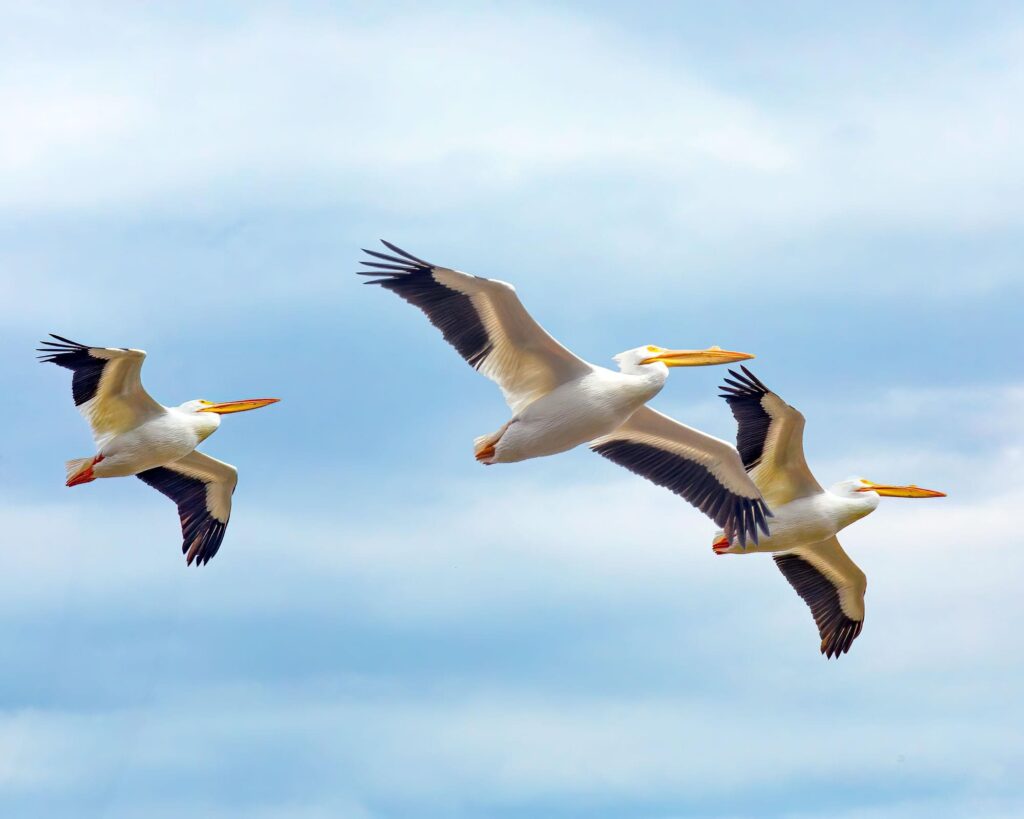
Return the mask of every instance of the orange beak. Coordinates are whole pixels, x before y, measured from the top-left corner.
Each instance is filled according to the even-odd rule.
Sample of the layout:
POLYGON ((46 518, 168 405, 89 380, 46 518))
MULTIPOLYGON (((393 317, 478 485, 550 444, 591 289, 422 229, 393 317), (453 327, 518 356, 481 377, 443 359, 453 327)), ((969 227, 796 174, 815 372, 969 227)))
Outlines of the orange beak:
POLYGON ((264 398, 262 399, 250 399, 218 403, 214 403, 199 410, 201 412, 211 412, 222 415, 252 410, 264 407, 279 401, 281 399, 271 398, 264 398))
POLYGON ((648 348, 654 355, 640 362, 644 365, 660 361, 669 367, 694 366, 709 366, 733 363, 738 361, 752 359, 753 355, 741 352, 728 351, 716 346, 701 350, 670 350, 659 348, 648 348))
POLYGON ((873 491, 881 496, 907 498, 929 498, 946 497, 945 493, 935 490, 921 488, 914 485, 890 485, 878 484, 862 479, 865 486, 857 490, 861 492, 873 491))

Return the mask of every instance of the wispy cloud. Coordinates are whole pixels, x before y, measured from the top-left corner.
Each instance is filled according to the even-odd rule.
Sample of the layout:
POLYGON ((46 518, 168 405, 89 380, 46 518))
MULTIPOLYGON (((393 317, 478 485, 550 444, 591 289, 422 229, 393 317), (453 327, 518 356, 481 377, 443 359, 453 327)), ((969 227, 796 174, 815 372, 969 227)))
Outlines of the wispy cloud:
MULTIPOLYGON (((818 657, 816 632, 805 607, 765 556, 715 558, 710 551, 710 525, 668 493, 613 471, 561 483, 483 482, 443 487, 428 498, 401 497, 401 516, 386 494, 320 517, 288 513, 289 498, 241 502, 222 554, 200 573, 182 570, 172 510, 159 496, 134 511, 96 495, 80 505, 0 509, 16 551, 9 554, 0 583, 6 616, 44 644, 56 638, 70 647, 40 664, 58 678, 75 673, 73 705, 38 707, 34 671, 8 697, 0 725, 9 752, 1 770, 9 799, 29 800, 47 790, 124 816, 151 804, 132 795, 133 789, 199 815, 231 816, 221 797, 246 783, 250 764, 271 765, 280 775, 252 801, 251 810, 274 816, 331 805, 358 816, 403 816, 427 804, 446 806, 429 815, 555 803, 596 810, 720 816, 792 812, 821 800, 828 784, 855 775, 859 790, 842 804, 922 816, 943 780, 952 811, 1013 811, 1013 779, 1024 753, 1005 728, 1016 671, 1017 584, 1024 554, 1015 523, 1024 487, 1014 480, 985 500, 952 498, 930 504, 892 501, 842 536, 869 578, 867 628, 851 654, 831 664, 818 657), (150 658, 111 677, 103 669, 123 656, 150 658), (285 783, 301 769, 306 794, 297 802, 285 783), (920 797, 894 806, 890 796, 908 785, 920 797), (770 767, 731 763, 739 748, 746 759, 775 759, 770 767), (168 789, 176 781, 191 782, 189 798, 168 789), (128 610, 141 628, 119 626, 128 610), (336 802, 340 770, 347 801, 336 802)), ((937 397, 902 393, 894 399, 913 416, 937 397)), ((971 404, 947 389, 940 393, 961 421, 972 416, 971 404)), ((964 482, 982 480, 988 463, 977 458, 964 482)))
MULTIPOLYGON (((1 515, 5 539, 0 595, 8 661, 0 678, 0 799, 5 815, 135 817, 514 816, 1010 816, 1020 812, 1019 643, 1024 403, 1004 351, 1017 349, 1022 161, 1010 135, 1021 131, 1021 21, 1009 11, 936 36, 944 14, 860 10, 856 27, 840 19, 756 28, 752 9, 724 27, 701 6, 672 8, 676 28, 648 32, 637 20, 660 9, 477 7, 440 9, 303 6, 134 7, 38 4, 0 9, 0 103, 15 126, 0 133, 0 334, 5 344, 1 515), (825 663, 809 612, 767 557, 713 557, 710 523, 679 500, 584 451, 485 472, 469 456, 468 439, 507 416, 494 388, 470 372, 410 308, 359 286, 348 271, 357 246, 383 234, 436 261, 516 281, 529 307, 560 337, 596 362, 637 343, 718 343, 759 353, 756 371, 808 416, 808 457, 824 484, 854 472, 948 490, 942 502, 888 502, 841 538, 869 578, 866 629, 849 656, 825 663), (67 374, 32 361, 32 340, 50 329, 97 343, 149 347, 145 382, 161 401, 267 393, 285 398, 275 415, 226 426, 205 448, 241 467, 234 518, 221 554, 204 570, 185 570, 173 505, 135 480, 63 490, 60 463, 91 445, 67 393, 67 374)), ((727 439, 734 423, 714 392, 720 370, 673 377, 656 406, 727 439)))
MULTIPOLYGON (((1024 213, 1007 193, 1024 172, 1012 135, 1020 128, 1020 114, 1009 102, 1021 94, 1020 29, 976 35, 951 53, 917 46, 918 70, 892 78, 879 71, 807 107, 764 100, 708 81, 686 57, 650 46, 590 16, 522 8, 345 17, 255 12, 228 26, 197 28, 126 13, 96 21, 68 9, 63 21, 18 20, 62 45, 59 58, 15 46, 0 77, 0 98, 19 128, 7 130, 0 145, 0 164, 7 180, 1 200, 8 210, 222 208, 226 200, 349 201, 395 213, 462 207, 485 197, 558 186, 558 179, 614 177, 626 196, 652 196, 677 224, 706 232, 727 224, 792 232, 838 220, 964 228, 1018 224, 1024 213), (97 29, 98 42, 74 37, 78 23, 97 29)), ((821 55, 809 54, 807 71, 821 55)))

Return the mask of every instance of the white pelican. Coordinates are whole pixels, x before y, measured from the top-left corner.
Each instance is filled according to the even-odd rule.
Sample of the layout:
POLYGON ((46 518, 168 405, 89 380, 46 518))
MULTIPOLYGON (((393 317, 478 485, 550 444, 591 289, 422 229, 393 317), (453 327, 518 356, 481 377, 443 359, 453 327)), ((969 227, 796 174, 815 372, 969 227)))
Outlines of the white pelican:
POLYGON ((911 485, 900 486, 875 483, 863 478, 849 478, 825 490, 819 485, 805 462, 802 439, 805 419, 743 366, 743 374, 730 370, 732 377, 721 388, 738 424, 737 445, 743 462, 773 512, 771 535, 749 549, 720 531, 712 546, 716 554, 773 552, 775 563, 812 612, 821 638, 820 652, 830 658, 847 652, 863 628, 866 576, 840 546, 836 533, 877 509, 881 497, 922 498, 945 497, 944 493, 911 485))
POLYGON ((482 464, 508 463, 562 452, 588 442, 600 454, 667 487, 709 515, 721 527, 745 544, 748 536, 757 541, 759 525, 767 534, 765 505, 758 490, 745 473, 737 452, 729 444, 677 423, 643 406, 663 389, 670 367, 716 365, 753 357, 712 347, 704 350, 669 350, 650 344, 615 355, 619 373, 584 361, 557 342, 527 312, 510 284, 436 266, 383 241, 393 255, 363 249, 372 259, 360 263, 372 269, 359 274, 378 277, 369 282, 392 291, 421 310, 470 365, 499 385, 513 414, 499 430, 475 439, 475 456, 482 464))
POLYGON ((40 361, 53 363, 73 371, 72 392, 75 405, 90 424, 97 449, 94 456, 67 461, 67 487, 88 483, 96 479, 134 475, 177 503, 183 534, 183 550, 188 564, 204 565, 215 555, 221 544, 230 515, 232 495, 237 481, 237 469, 194 449, 220 426, 220 415, 256 409, 275 402, 279 399, 255 399, 218 403, 195 399, 176 407, 165 407, 156 402, 142 387, 140 372, 146 353, 138 349, 89 347, 52 334, 53 341, 42 341, 40 361))

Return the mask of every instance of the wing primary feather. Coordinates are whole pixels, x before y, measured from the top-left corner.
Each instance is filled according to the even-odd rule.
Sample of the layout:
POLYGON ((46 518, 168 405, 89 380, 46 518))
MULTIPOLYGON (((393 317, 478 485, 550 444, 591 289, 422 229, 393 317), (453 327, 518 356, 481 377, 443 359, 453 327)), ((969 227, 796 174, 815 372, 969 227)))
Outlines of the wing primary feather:
POLYGON ((39 348, 43 355, 38 357, 41 363, 52 363, 72 371, 72 394, 75 405, 79 407, 91 400, 97 393, 107 360, 93 356, 89 347, 68 341, 58 336, 54 336, 69 345, 63 348, 50 342, 39 342, 43 344, 50 344, 50 348, 39 348))
POLYGON ((771 425, 772 419, 763 406, 762 400, 766 392, 752 387, 740 373, 730 369, 729 373, 737 379, 725 378, 726 383, 720 386, 721 396, 727 402, 738 425, 737 432, 737 447, 745 467, 749 472, 760 464, 771 425))
MULTIPOLYGON (((373 257, 384 260, 388 262, 397 263, 401 264, 410 269, 415 269, 415 267, 422 265, 411 265, 406 259, 389 254, 382 253, 378 251, 362 248, 362 251, 373 257)), ((429 264, 425 267, 432 267, 429 264)))
MULTIPOLYGON (((76 342, 56 334, 50 333, 49 335, 54 338, 70 346, 77 348, 87 349, 89 345, 84 345, 78 342, 76 342)), ((49 344, 53 342, 43 342, 49 344)))
POLYGON ((842 608, 839 588, 811 563, 799 555, 791 552, 773 555, 776 565, 808 607, 818 628, 821 639, 820 652, 829 659, 847 653, 863 627, 863 619, 857 620, 848 616, 842 608))
POLYGON ((656 484, 664 487, 686 500, 721 526, 731 540, 738 539, 745 549, 749 537, 757 543, 757 528, 754 509, 763 507, 764 500, 741 497, 722 484, 705 465, 646 443, 628 439, 612 438, 590 445, 595 452, 656 484))
POLYGON ((388 263, 360 260, 359 263, 365 266, 388 270, 392 270, 404 272, 408 272, 411 268, 407 265, 392 264, 388 263))
MULTIPOLYGON (((734 391, 741 392, 745 392, 747 387, 740 382, 727 377, 723 379, 734 391)), ((723 389, 729 389, 729 387, 722 386, 723 389)))
POLYGON ((469 364, 499 385, 510 407, 516 413, 558 386, 592 371, 591 365, 574 355, 548 334, 526 310, 511 285, 430 263, 383 239, 381 244, 393 254, 363 248, 367 258, 362 260, 358 274, 370 279, 365 282, 391 291, 420 310, 469 364))
POLYGON ((428 267, 433 267, 434 265, 407 252, 386 240, 381 239, 382 244, 399 255, 419 264, 428 267))
POLYGON ((177 505, 182 533, 182 552, 185 556, 187 564, 205 565, 218 552, 226 531, 227 521, 222 521, 214 516, 208 505, 207 480, 177 471, 172 467, 157 467, 137 474, 138 478, 170 499, 177 505))
POLYGON ((741 364, 740 366, 744 373, 756 388, 765 392, 765 393, 770 392, 769 388, 750 370, 746 366, 741 364))
MULTIPOLYGON (((430 322, 440 329, 444 337, 474 369, 479 369, 494 347, 479 312, 468 295, 448 287, 437 280, 432 273, 433 267, 424 262, 424 266, 412 267, 396 272, 387 270, 365 271, 364 275, 374 275, 379 276, 366 284, 375 284, 392 291, 424 312, 430 322)), ((384 258, 384 254, 372 254, 384 258)), ((401 258, 392 261, 402 262, 401 258)))

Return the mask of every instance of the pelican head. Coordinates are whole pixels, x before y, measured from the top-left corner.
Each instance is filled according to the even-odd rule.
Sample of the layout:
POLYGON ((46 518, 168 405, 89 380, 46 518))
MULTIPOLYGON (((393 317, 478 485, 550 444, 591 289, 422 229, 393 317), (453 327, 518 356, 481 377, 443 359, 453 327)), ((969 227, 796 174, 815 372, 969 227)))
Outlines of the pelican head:
POLYGON ((199 436, 200 440, 204 440, 219 428, 222 415, 251 410, 263 407, 278 401, 279 399, 265 398, 216 403, 201 399, 197 399, 183 403, 176 409, 188 417, 191 425, 199 436))
POLYGON ((653 345, 646 345, 619 353, 614 358, 623 372, 636 372, 649 365, 669 367, 704 366, 726 364, 753 358, 751 354, 724 350, 716 345, 702 350, 690 350, 668 349, 653 345))
POLYGON ((278 401, 280 399, 267 398, 265 399, 250 399, 217 403, 202 399, 191 400, 180 405, 177 409, 182 412, 194 418, 201 426, 216 429, 219 425, 221 415, 247 411, 263 407, 278 401))

